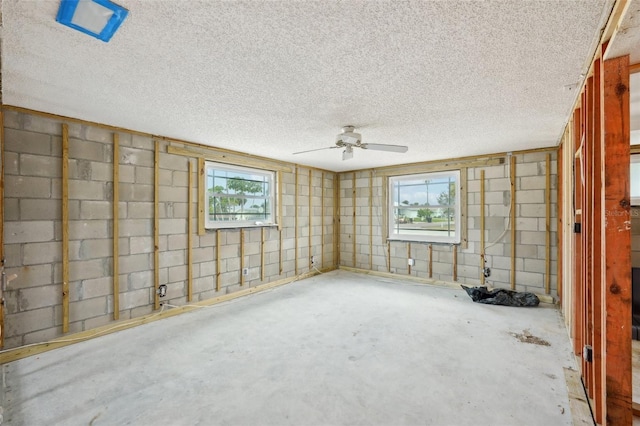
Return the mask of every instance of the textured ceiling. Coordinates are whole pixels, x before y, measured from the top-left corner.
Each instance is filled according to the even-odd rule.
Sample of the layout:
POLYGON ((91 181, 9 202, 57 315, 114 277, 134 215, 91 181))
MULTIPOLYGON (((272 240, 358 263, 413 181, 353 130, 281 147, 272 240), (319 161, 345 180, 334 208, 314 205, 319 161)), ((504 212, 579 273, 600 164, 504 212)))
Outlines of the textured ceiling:
POLYGON ((130 12, 121 29, 107 44, 55 23, 59 0, 2 0, 2 71, 4 103, 337 171, 557 145, 576 97, 575 89, 587 67, 600 31, 611 8, 612 0, 500 1, 233 1, 119 0, 130 12), (357 150, 351 160, 341 161, 340 150, 335 149, 292 156, 292 152, 331 146, 342 125, 354 124, 365 142, 409 145, 407 154, 357 150))

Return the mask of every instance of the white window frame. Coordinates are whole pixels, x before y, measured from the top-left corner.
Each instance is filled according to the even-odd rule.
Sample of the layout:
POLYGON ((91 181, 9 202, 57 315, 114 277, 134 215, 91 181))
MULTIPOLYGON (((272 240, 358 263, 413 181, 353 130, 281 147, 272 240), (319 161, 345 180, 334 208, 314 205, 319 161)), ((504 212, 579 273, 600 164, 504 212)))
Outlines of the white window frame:
MULTIPOLYGON (((461 174, 460 170, 450 170, 452 171, 431 172, 407 175, 389 176, 388 181, 388 240, 409 241, 432 243, 437 243, 460 244, 462 232, 461 212, 462 208, 461 203, 461 174), (455 198, 454 212, 455 230, 452 235, 428 235, 417 233, 411 233, 399 232, 399 220, 396 220, 395 210, 399 207, 400 202, 397 199, 396 184, 403 182, 419 180, 434 180, 444 178, 453 178, 455 183, 455 198)), ((408 206, 407 209, 412 209, 427 208, 422 204, 421 206, 408 206)), ((430 208, 438 207, 434 205, 430 208)))
MULTIPOLYGON (((277 225, 277 211, 276 204, 278 199, 277 192, 276 171, 227 164, 209 161, 205 161, 204 174, 204 189, 203 194, 204 200, 205 218, 204 223, 206 229, 237 228, 272 226, 277 225), (269 207, 268 218, 261 218, 245 220, 241 219, 219 220, 211 220, 210 216, 209 203, 210 196, 209 194, 210 182, 209 175, 211 170, 231 172, 249 173, 264 178, 269 186, 269 192, 268 196, 253 196, 250 194, 229 194, 229 198, 243 198, 247 200, 267 200, 269 207)), ((238 216, 242 216, 245 212, 237 212, 238 216)))

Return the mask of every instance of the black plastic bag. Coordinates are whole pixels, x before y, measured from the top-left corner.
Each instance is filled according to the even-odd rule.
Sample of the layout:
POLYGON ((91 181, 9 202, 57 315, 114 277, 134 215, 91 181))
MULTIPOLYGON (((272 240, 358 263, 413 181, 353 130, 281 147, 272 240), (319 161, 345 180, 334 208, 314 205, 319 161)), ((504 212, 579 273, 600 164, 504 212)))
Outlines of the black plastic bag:
POLYGON ((503 289, 498 289, 488 290, 487 286, 475 287, 468 287, 461 285, 474 302, 486 304, 499 305, 518 307, 534 307, 539 305, 540 301, 539 299, 535 294, 527 292, 519 292, 503 289))

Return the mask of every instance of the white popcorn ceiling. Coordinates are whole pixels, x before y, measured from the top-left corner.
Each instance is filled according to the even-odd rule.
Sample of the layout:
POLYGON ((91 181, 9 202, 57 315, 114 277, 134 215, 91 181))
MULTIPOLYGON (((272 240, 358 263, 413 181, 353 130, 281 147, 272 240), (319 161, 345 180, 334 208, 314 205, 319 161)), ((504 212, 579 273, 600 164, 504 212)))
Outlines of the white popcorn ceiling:
POLYGON ((131 13, 108 44, 54 22, 59 0, 3 0, 2 57, 3 103, 327 169, 341 171, 557 145, 576 98, 576 87, 583 79, 613 0, 497 1, 275 1, 119 0, 131 13), (407 154, 355 150, 353 160, 342 161, 340 148, 292 156, 297 151, 332 146, 342 126, 351 124, 363 135, 363 142, 408 145, 407 154))

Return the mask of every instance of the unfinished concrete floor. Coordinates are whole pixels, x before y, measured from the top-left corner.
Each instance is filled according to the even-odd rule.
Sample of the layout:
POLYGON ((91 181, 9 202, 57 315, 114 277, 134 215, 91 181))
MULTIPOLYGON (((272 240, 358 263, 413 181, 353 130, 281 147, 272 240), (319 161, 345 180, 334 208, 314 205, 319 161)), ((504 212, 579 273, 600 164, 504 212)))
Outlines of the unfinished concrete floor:
POLYGON ((570 425, 572 421, 562 367, 575 368, 567 334, 557 309, 549 307, 515 308, 474 304, 462 290, 424 285, 339 271, 335 271, 261 293, 55 350, 5 365, 5 423, 13 425, 329 425, 352 424, 375 425, 570 425))

